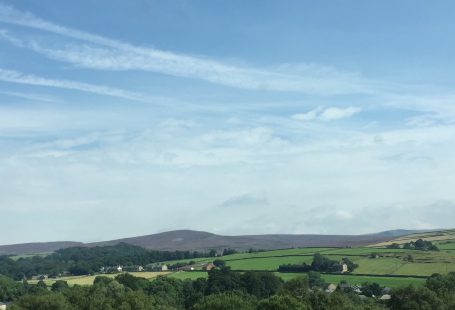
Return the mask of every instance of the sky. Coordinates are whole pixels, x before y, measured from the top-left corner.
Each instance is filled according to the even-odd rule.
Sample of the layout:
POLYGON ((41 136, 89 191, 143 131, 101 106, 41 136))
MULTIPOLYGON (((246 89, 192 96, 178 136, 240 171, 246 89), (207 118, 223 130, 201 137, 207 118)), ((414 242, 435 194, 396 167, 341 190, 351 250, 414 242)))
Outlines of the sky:
POLYGON ((0 244, 57 240, 96 241, 182 229, 194 229, 229 235, 276 233, 357 234, 393 229, 453 228, 455 224, 455 76, 454 1, 281 1, 90 0, 72 1, 0 0, 0 244))

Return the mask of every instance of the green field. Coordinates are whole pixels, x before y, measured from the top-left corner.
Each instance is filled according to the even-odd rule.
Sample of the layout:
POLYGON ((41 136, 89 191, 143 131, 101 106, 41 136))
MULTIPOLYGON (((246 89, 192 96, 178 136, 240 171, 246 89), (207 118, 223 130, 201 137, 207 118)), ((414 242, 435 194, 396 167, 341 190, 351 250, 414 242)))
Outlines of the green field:
MULTIPOLYGON (((44 283, 49 286, 50 286, 58 280, 63 280, 67 282, 69 286, 78 285, 93 285, 94 279, 98 276, 104 276, 112 278, 117 277, 118 273, 116 274, 102 274, 98 275, 78 276, 73 276, 63 277, 56 279, 48 279, 44 280, 44 283)), ((128 272, 137 277, 142 277, 148 279, 153 279, 161 275, 167 275, 169 272, 128 272)), ((39 280, 29 280, 28 283, 32 284, 36 284, 39 280)))
POLYGON ((289 256, 287 257, 268 257, 247 259, 237 260, 227 260, 226 264, 234 270, 267 270, 274 271, 278 269, 279 265, 286 264, 296 264, 305 262, 310 264, 312 260, 312 256, 289 256))
MULTIPOLYGON (((348 248, 307 248, 278 250, 253 253, 240 253, 218 258, 226 261, 226 265, 234 270, 245 271, 267 271, 274 272, 285 280, 299 276, 299 273, 277 273, 278 267, 284 264, 290 264, 311 263, 313 254, 319 253, 333 260, 339 260, 343 257, 347 257, 358 265, 352 275, 322 274, 326 282, 339 283, 342 279, 352 284, 360 284, 364 282, 374 282, 391 287, 410 284, 420 285, 424 283, 425 278, 435 273, 445 274, 455 270, 455 249, 454 231, 432 232, 424 234, 416 234, 406 237, 396 238, 401 243, 418 238, 428 238, 439 247, 441 251, 423 251, 399 249, 388 249, 380 245, 348 248)), ((168 275, 180 279, 190 278, 207 277, 207 272, 178 272, 168 275)), ((209 261, 214 259, 206 259, 203 261, 209 261)))

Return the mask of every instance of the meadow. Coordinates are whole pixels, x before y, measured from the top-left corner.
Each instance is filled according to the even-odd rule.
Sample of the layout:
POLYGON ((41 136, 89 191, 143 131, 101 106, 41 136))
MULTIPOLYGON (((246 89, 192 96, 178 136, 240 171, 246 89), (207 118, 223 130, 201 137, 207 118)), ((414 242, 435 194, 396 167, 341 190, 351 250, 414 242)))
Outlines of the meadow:
MULTIPOLYGON (((85 276, 75 276, 61 277, 57 279, 47 279, 43 280, 46 285, 50 286, 58 280, 62 280, 67 282, 69 286, 78 285, 92 285, 96 277, 101 275, 89 275, 85 276)), ((169 274, 169 272, 129 272, 129 274, 139 277, 145 278, 151 280, 159 276, 163 276, 169 274)), ((104 276, 112 278, 116 277, 119 274, 101 274, 104 276)), ((29 280, 28 283, 32 284, 36 284, 39 280, 29 280)))

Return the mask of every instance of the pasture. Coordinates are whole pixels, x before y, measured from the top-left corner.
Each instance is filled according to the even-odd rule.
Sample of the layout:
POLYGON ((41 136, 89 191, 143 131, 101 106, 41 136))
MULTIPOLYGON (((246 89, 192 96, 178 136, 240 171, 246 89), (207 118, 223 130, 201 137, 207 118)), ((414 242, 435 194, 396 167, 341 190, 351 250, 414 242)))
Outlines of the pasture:
MULTIPOLYGON (((103 274, 83 276, 74 276, 62 277, 54 279, 48 279, 44 280, 44 283, 49 286, 50 286, 58 280, 62 280, 67 282, 69 286, 78 285, 93 285, 94 279, 98 276, 104 276, 112 278, 117 277, 118 273, 116 274, 103 274)), ((128 272, 133 276, 145 278, 150 280, 162 275, 166 275, 170 272, 128 272)), ((28 282, 31 284, 36 284, 39 280, 29 280, 28 282)))

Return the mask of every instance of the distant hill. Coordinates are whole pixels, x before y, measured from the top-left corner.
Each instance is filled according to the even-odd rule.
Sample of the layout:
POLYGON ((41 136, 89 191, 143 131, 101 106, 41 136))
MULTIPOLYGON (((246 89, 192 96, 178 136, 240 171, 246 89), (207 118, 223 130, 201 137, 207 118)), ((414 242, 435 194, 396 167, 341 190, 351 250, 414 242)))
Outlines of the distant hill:
POLYGON ((218 235, 206 232, 189 230, 178 230, 142 236, 99 242, 91 243, 69 242, 70 241, 58 242, 30 243, 7 245, 0 246, 0 255, 9 254, 21 255, 48 252, 52 252, 58 249, 79 246, 99 246, 114 245, 122 242, 143 247, 147 249, 164 250, 172 251, 177 250, 204 251, 212 249, 221 250, 227 248, 231 248, 242 251, 245 251, 251 248, 268 250, 298 247, 338 247, 361 246, 378 243, 386 242, 401 236, 405 236, 417 232, 414 230, 394 230, 371 234, 357 235, 328 235, 306 234, 277 234, 255 235, 228 236, 218 235))
POLYGON ((434 242, 435 241, 455 242, 455 229, 436 229, 438 230, 420 231, 416 231, 413 233, 402 235, 398 235, 390 239, 390 240, 372 244, 369 246, 380 247, 389 245, 393 243, 402 244, 412 241, 416 241, 417 239, 421 239, 434 242))
POLYGON ((84 243, 79 242, 65 241, 59 241, 57 242, 47 242, 25 243, 21 244, 1 245, 0 248, 0 255, 11 254, 18 255, 31 254, 42 253, 53 252, 59 249, 64 248, 80 246, 84 246, 84 243))

